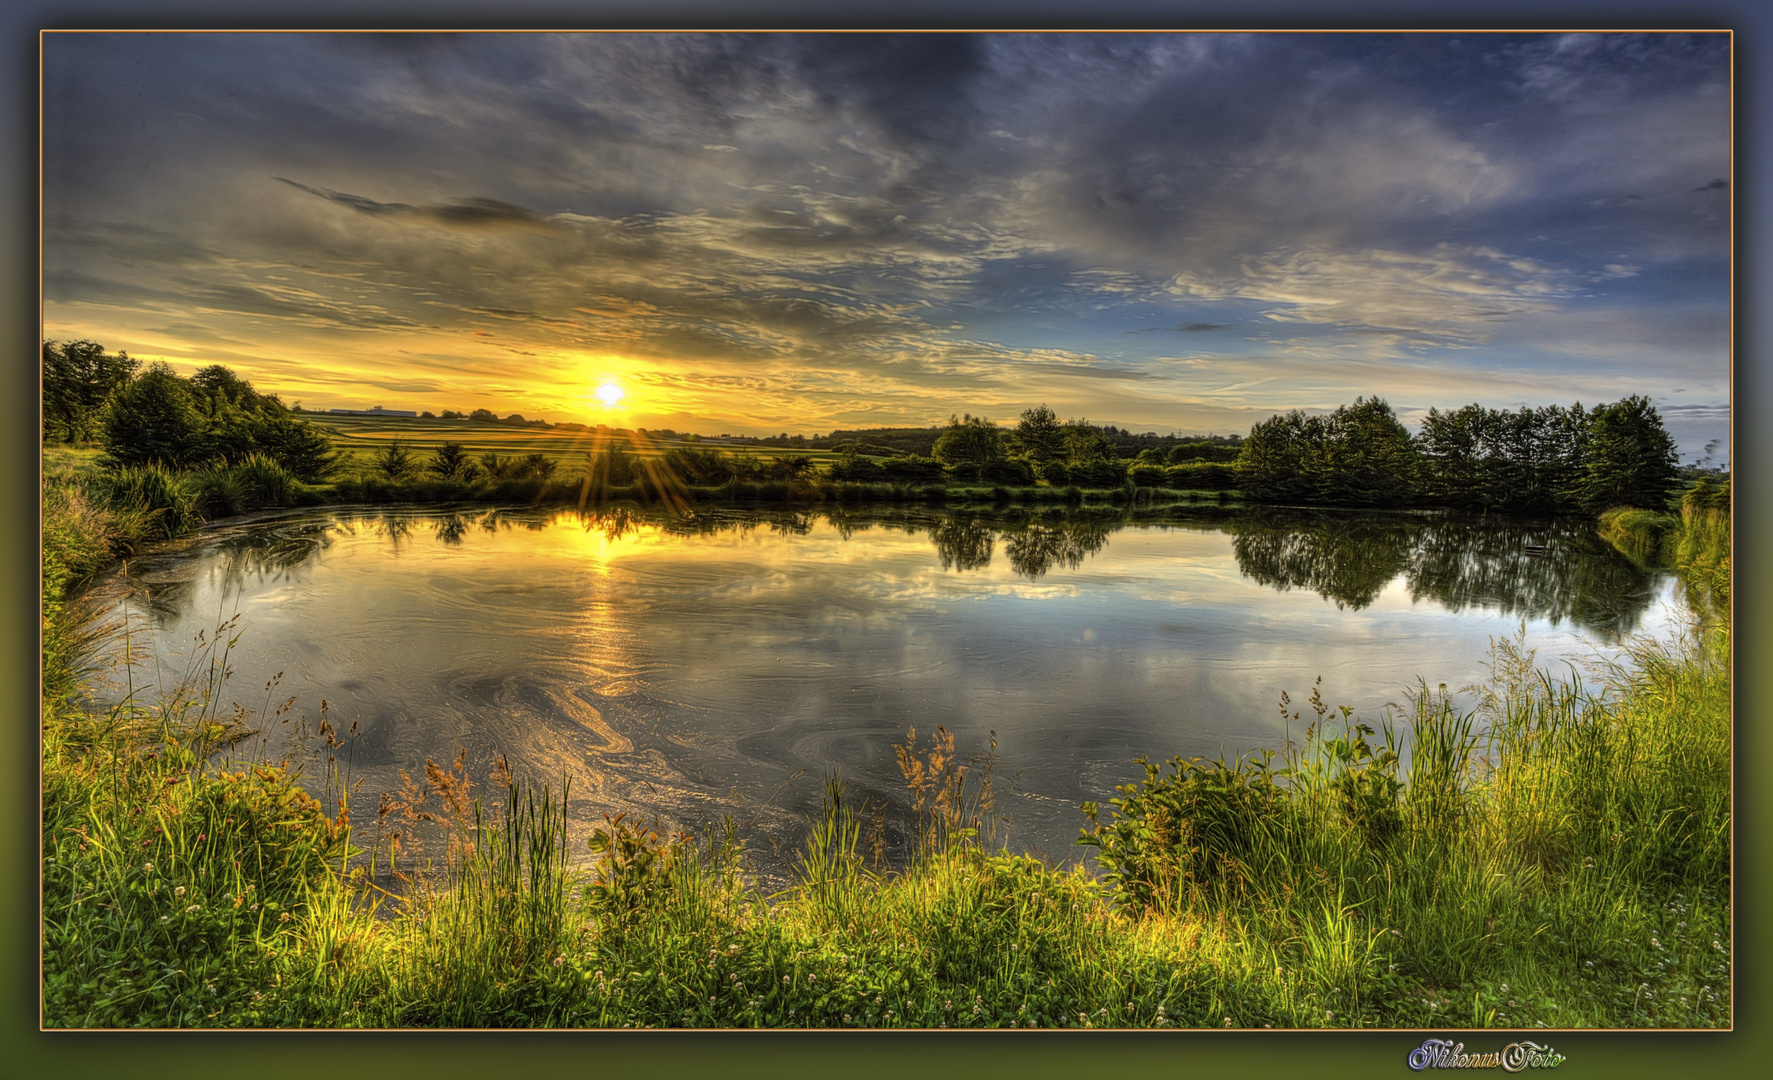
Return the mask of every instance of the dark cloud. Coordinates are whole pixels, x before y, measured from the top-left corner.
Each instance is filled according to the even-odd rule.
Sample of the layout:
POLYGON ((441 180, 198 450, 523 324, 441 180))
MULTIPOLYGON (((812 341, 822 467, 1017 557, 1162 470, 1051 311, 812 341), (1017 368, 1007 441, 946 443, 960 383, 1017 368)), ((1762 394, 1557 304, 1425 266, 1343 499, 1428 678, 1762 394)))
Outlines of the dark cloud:
POLYGON ((383 203, 360 196, 310 186, 281 177, 273 177, 281 182, 321 198, 369 215, 390 215, 415 217, 451 227, 472 228, 511 226, 534 227, 547 225, 543 216, 526 208, 490 198, 470 198, 444 205, 416 206, 404 203, 383 203))

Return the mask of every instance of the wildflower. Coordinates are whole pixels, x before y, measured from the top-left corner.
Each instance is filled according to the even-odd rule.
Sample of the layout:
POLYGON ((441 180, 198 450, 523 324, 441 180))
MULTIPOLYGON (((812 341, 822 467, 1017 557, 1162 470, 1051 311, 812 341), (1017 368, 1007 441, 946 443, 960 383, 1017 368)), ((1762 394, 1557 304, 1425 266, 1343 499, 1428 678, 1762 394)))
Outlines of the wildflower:
POLYGON ((851 1014, 845 1013, 842 1018, 844 1023, 849 1024, 852 1020, 851 1014))
POLYGON ((158 921, 162 924, 166 924, 169 920, 169 916, 161 916, 158 921))
POLYGON ((564 957, 560 956, 556 956, 553 961, 553 965, 557 967, 561 966, 564 961, 564 957))
POLYGON ((782 983, 787 984, 791 982, 791 976, 787 975, 782 976, 782 983))
POLYGON ((186 891, 186 886, 181 885, 174 888, 174 897, 182 897, 186 891))
POLYGON ((195 903, 188 906, 184 909, 184 913, 190 913, 200 909, 201 905, 195 903))
POLYGON ((151 861, 143 864, 142 872, 145 874, 153 873, 154 869, 154 865, 151 861))
POLYGON ((279 913, 279 922, 288 922, 290 918, 289 912, 285 911, 279 913))

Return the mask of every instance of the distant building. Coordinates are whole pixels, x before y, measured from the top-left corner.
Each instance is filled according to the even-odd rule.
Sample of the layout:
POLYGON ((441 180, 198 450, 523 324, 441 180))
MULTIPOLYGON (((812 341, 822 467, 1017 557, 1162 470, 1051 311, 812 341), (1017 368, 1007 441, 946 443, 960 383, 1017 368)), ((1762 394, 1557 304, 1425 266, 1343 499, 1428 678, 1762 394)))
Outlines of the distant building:
POLYGON ((334 408, 327 411, 331 414, 389 417, 400 417, 417 418, 418 414, 416 411, 397 410, 389 410, 378 406, 370 409, 346 409, 334 408))

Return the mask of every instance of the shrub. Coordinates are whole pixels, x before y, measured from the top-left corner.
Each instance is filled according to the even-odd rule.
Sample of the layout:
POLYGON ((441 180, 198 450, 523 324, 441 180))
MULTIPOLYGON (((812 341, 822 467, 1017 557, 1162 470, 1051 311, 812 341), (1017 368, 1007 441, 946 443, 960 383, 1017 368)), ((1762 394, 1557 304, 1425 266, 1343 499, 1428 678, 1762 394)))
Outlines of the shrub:
POLYGON ((1244 880, 1243 868, 1282 808, 1282 798, 1269 768, 1270 754, 1228 764, 1221 758, 1209 764, 1200 759, 1171 758, 1167 773, 1142 756, 1136 760, 1147 772, 1144 782, 1116 787, 1123 795, 1110 800, 1113 810, 1109 823, 1100 823, 1097 803, 1084 803, 1083 810, 1092 823, 1077 843, 1094 848, 1118 903, 1140 910, 1171 907, 1184 887, 1222 884, 1235 887, 1244 880))
POLYGON ((425 467, 431 472, 445 479, 471 482, 479 476, 480 466, 469 458, 462 444, 447 441, 433 452, 433 458, 425 467))
POLYGON ((1098 461, 1071 465, 1069 478, 1072 484, 1088 488, 1117 488, 1123 486, 1127 475, 1125 466, 1118 462, 1104 461, 1098 461))
POLYGON ((100 474, 94 486, 99 489, 108 508, 126 513, 141 513, 149 519, 149 534, 165 538, 179 536, 200 524, 202 520, 194 490, 179 474, 159 464, 128 466, 100 474))
POLYGON ((375 470, 389 479, 400 480, 416 472, 419 466, 410 452, 397 439, 392 441, 373 456, 372 461, 375 470))

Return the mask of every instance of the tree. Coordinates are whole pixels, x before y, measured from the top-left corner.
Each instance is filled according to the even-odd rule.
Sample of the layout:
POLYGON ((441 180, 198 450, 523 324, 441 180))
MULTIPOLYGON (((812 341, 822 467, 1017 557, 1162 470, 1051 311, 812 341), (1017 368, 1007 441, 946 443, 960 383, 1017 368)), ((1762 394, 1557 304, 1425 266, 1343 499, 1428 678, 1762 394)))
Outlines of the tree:
POLYGON ((1679 486, 1676 448, 1658 413, 1648 398, 1634 395, 1607 406, 1597 406, 1590 414, 1582 471, 1574 486, 1575 502, 1591 514, 1622 506, 1664 511, 1671 493, 1679 486))
POLYGON ((396 439, 380 450, 372 459, 375 468, 391 480, 399 480, 411 474, 417 466, 408 450, 396 439))
POLYGON ((462 444, 454 442, 447 441, 434 451, 431 461, 426 464, 427 471, 446 479, 471 481, 477 477, 480 471, 478 466, 467 454, 462 444))
POLYGON ((1252 498, 1260 500, 1298 499, 1310 495, 1307 461, 1328 437, 1323 417, 1309 416, 1295 409, 1257 423, 1243 442, 1235 466, 1239 489, 1252 498))
POLYGON ((1072 468, 1113 461, 1116 457, 1113 444, 1099 429, 1083 418, 1065 423, 1063 427, 1066 463, 1072 468))
POLYGON ((1023 412, 1013 437, 1019 449, 1038 465, 1063 458, 1065 451, 1065 432, 1055 413, 1044 404, 1023 412))
POLYGON ((127 384, 140 364, 125 353, 107 354, 102 345, 89 341, 61 343, 46 340, 42 347, 43 438, 70 442, 86 442, 98 437, 102 426, 104 406, 112 395, 127 384))
POLYGON ((103 442, 109 458, 123 466, 156 463, 182 469, 207 459, 212 454, 207 417, 200 410, 187 383, 178 377, 167 364, 156 362, 112 395, 103 416, 103 442))
POLYGON ((1313 477, 1320 498, 1337 504, 1391 506, 1411 503, 1417 495, 1418 457, 1411 437, 1386 402, 1377 397, 1359 398, 1352 404, 1339 407, 1329 418, 1326 454, 1314 464, 1325 471, 1321 477, 1313 477))
POLYGON ((1003 459, 1007 454, 997 427, 988 419, 967 414, 964 418, 950 417, 950 424, 937 439, 933 449, 933 456, 949 465, 981 467, 1003 459))

